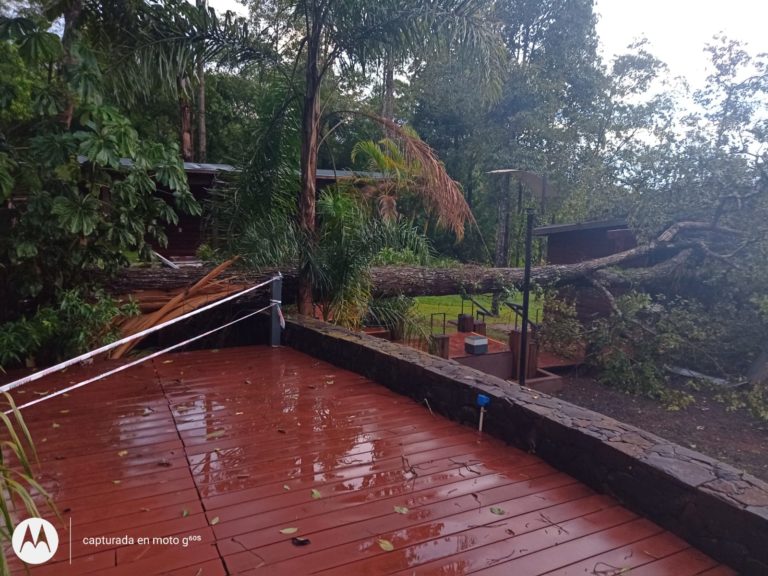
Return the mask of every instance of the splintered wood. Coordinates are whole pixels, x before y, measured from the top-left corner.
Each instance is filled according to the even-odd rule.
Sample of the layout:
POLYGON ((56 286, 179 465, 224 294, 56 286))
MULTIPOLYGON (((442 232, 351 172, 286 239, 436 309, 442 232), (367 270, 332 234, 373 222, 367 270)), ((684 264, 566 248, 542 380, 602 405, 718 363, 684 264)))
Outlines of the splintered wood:
MULTIPOLYGON (((219 276, 237 261, 238 256, 219 265, 190 287, 173 290, 149 290, 135 292, 127 296, 138 303, 141 315, 122 319, 119 324, 122 337, 134 334, 180 316, 193 310, 245 289, 248 285, 235 283, 230 278, 220 281, 219 276)), ((136 346, 142 339, 140 338, 116 348, 111 354, 111 358, 122 358, 136 346)))

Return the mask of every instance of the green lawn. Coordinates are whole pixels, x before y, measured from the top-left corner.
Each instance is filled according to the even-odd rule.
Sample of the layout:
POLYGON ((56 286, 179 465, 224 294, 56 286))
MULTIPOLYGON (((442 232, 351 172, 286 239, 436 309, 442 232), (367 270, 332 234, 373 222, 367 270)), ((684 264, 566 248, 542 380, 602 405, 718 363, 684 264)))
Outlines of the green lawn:
MULTIPOLYGON (((429 296, 417 297, 415 310, 418 315, 424 317, 428 323, 432 313, 447 313, 447 320, 456 321, 462 309, 462 300, 460 295, 450 295, 446 296, 429 296)), ((486 323, 490 325, 495 324, 515 324, 515 314, 507 307, 502 305, 499 317, 486 317, 486 323)), ((540 321, 542 317, 541 304, 532 298, 530 304, 530 315, 532 322, 540 321)), ((491 307, 491 294, 485 295, 474 295, 473 298, 489 311, 491 307)), ((474 314, 477 310, 469 300, 464 300, 464 314, 474 314)), ((435 332, 439 331, 441 327, 442 317, 435 317, 435 332)), ((512 301, 522 304, 522 294, 516 296, 512 301)), ((456 330, 449 325, 448 332, 456 330)))

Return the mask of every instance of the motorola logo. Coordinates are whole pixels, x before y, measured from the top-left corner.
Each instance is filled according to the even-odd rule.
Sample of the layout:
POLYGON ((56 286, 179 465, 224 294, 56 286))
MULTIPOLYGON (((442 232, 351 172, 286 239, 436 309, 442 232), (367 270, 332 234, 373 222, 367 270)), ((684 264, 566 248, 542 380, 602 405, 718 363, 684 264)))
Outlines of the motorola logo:
POLYGON ((58 534, 54 526, 47 520, 33 517, 25 520, 16 526, 12 538, 12 546, 15 553, 22 561, 28 564, 41 564, 50 560, 55 554, 58 548, 59 542, 58 534))

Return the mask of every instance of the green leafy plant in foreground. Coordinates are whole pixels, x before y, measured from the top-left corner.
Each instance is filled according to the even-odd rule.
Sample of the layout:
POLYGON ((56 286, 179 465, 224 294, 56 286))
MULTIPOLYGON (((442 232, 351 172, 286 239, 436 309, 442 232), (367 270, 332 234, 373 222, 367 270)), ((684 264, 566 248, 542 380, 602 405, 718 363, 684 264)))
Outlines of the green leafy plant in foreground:
MULTIPOLYGON (((40 517, 41 513, 34 496, 38 496, 49 509, 59 516, 50 496, 34 478, 33 464, 37 462, 37 456, 29 430, 24 421, 11 396, 5 392, 5 404, 0 412, 0 421, 2 421, 2 440, 0 440, 0 511, 2 518, 0 525, 0 541, 10 542, 15 526, 18 521, 31 516, 40 517), (3 412, 10 408, 9 416, 3 412)), ((6 556, 6 547, 0 545, 0 574, 9 574, 10 572, 6 556)))
POLYGON ((119 335, 114 320, 120 316, 130 316, 139 312, 134 301, 122 305, 99 290, 89 294, 82 290, 72 289, 62 293, 55 304, 38 309, 35 314, 13 321, 0 324, 0 372, 4 366, 24 363, 49 363, 76 355, 114 340, 119 335))

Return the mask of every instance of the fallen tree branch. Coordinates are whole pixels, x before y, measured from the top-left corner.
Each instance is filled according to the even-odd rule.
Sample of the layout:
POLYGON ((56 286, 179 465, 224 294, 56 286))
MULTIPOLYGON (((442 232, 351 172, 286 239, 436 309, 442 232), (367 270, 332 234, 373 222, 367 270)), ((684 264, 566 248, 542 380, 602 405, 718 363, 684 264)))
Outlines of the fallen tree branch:
MULTIPOLYGON (((370 272, 373 296, 379 297, 459 294, 463 291, 471 294, 498 292, 512 286, 518 286, 523 282, 523 268, 495 268, 467 265, 451 268, 439 268, 408 266, 373 267, 370 272)), ((650 243, 619 253, 575 264, 537 266, 532 269, 531 280, 541 285, 556 286, 566 284, 589 277, 596 272, 652 256, 656 259, 669 260, 689 248, 692 244, 666 244, 650 243)), ((175 270, 163 268, 127 268, 107 285, 113 294, 123 294, 146 290, 174 290, 194 283, 210 269, 186 268, 175 270)), ((221 275, 221 279, 236 278, 239 284, 255 284, 271 277, 277 270, 272 268, 259 271, 248 271, 242 270, 228 271, 221 275)), ((297 271, 291 268, 281 268, 284 279, 283 300, 286 304, 295 301, 297 271)), ((621 274, 626 276, 640 278, 642 267, 636 273, 634 269, 621 274)), ((266 297, 267 288, 262 294, 257 293, 256 297, 266 297)), ((672 266, 678 266, 681 261, 675 260, 672 266)), ((655 270, 660 273, 664 268, 655 270)))
POLYGON ((675 239, 681 232, 690 230, 707 231, 723 235, 743 237, 744 232, 734 229, 716 225, 710 222, 690 221, 683 221, 673 224, 668 228, 657 238, 657 242, 669 242, 675 239))
POLYGON ((618 269, 612 268, 600 269, 594 272, 594 277, 605 285, 640 285, 649 283, 655 280, 669 278, 681 269, 688 261, 694 252, 690 247, 682 250, 674 256, 654 266, 633 268, 624 268, 618 269))

